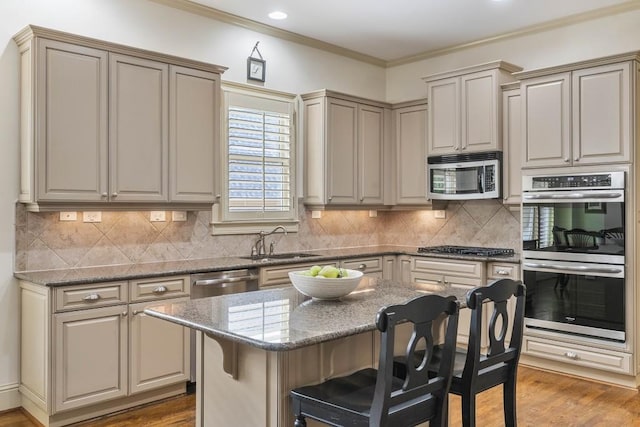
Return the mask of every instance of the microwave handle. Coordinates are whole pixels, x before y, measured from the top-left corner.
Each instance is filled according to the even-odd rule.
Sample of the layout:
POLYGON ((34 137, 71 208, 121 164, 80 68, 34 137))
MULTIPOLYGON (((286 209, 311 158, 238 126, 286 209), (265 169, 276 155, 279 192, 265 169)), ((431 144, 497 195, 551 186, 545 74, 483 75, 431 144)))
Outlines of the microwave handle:
POLYGON ((478 192, 481 194, 485 192, 484 187, 484 174, 485 170, 484 166, 482 166, 478 168, 478 192))

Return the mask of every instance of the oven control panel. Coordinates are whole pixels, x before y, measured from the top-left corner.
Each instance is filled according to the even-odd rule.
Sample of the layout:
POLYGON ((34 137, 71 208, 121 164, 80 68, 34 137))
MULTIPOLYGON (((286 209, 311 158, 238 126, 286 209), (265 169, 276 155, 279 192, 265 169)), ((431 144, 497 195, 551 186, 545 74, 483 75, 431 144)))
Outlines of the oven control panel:
POLYGON ((620 171, 613 172, 607 172, 583 174, 550 175, 530 176, 523 177, 523 191, 565 190, 572 189, 624 189, 624 172, 620 171))

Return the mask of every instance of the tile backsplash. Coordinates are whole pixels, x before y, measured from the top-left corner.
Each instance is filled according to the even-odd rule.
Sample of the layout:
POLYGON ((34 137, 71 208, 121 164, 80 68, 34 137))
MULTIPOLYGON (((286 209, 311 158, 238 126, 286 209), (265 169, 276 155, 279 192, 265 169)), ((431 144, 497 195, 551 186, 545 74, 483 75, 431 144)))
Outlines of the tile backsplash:
MULTIPOLYGON (((251 235, 212 236, 210 232, 211 211, 188 212, 187 221, 173 222, 169 213, 165 222, 150 222, 149 212, 102 212, 102 221, 98 223, 83 223, 81 214, 76 221, 60 221, 58 212, 38 213, 27 212, 22 204, 16 203, 16 248, 15 271, 40 270, 217 257, 248 255, 257 236, 251 235)), ((300 225, 298 233, 276 234, 267 238, 275 243, 277 252, 379 245, 427 246, 444 244, 520 248, 519 211, 511 211, 494 199, 448 204, 445 219, 436 219, 432 210, 412 211, 378 211, 377 216, 371 218, 368 211, 323 211, 320 219, 311 219, 311 212, 300 206, 300 225)))

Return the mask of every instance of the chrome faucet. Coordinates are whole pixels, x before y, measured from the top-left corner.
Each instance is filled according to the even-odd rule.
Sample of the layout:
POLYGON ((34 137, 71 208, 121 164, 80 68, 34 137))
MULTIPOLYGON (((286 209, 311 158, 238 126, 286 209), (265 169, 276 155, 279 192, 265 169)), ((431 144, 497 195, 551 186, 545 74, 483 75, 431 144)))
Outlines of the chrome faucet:
MULTIPOLYGON (((269 232, 261 231, 258 234, 258 238, 252 248, 251 255, 254 256, 266 256, 265 237, 274 233, 279 230, 282 230, 285 235, 287 235, 287 231, 285 227, 281 225, 279 225, 269 232)), ((269 255, 272 255, 274 250, 275 245, 272 241, 270 245, 269 255)))

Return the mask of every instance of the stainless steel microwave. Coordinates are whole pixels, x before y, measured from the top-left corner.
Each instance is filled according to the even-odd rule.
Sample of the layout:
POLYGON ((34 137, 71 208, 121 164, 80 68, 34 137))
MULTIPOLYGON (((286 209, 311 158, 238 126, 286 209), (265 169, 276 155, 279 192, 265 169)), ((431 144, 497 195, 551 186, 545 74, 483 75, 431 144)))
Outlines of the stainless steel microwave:
POLYGON ((427 158, 427 166, 428 192, 427 197, 431 199, 452 200, 489 199, 501 197, 501 171, 502 151, 485 152, 451 155, 431 156, 427 158))

